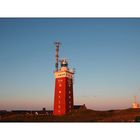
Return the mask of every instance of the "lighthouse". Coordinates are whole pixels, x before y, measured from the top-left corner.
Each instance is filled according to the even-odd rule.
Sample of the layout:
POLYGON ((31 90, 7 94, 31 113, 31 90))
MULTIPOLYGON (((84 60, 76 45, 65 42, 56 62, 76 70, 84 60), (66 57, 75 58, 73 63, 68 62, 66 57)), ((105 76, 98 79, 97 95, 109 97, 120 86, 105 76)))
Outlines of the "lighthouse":
POLYGON ((63 59, 59 60, 59 52, 60 42, 55 42, 56 52, 56 62, 55 66, 56 68, 54 74, 55 79, 55 83, 54 100, 54 108, 53 115, 59 116, 63 115, 72 111, 74 102, 73 99, 73 82, 74 70, 70 70, 68 66, 68 61, 65 59, 63 59), (60 64, 60 69, 59 66, 59 62, 60 64))

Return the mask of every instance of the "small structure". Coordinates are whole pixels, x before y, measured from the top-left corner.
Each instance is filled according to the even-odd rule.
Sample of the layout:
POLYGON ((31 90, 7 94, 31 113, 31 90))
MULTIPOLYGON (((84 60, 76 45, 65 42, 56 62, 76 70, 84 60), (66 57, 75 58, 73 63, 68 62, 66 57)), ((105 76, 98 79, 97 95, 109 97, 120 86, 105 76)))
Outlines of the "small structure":
POLYGON ((46 112, 46 108, 44 108, 46 107, 42 108, 42 111, 46 112))
POLYGON ((38 115, 38 112, 35 112, 35 115, 38 115))
POLYGON ((85 109, 87 109, 85 104, 81 105, 74 105, 74 110, 85 109))
POLYGON ((133 103, 132 106, 133 109, 139 108, 139 104, 137 103, 133 103))
POLYGON ((132 103, 132 108, 135 109, 139 108, 139 105, 136 100, 137 98, 138 97, 134 96, 134 103, 132 103))

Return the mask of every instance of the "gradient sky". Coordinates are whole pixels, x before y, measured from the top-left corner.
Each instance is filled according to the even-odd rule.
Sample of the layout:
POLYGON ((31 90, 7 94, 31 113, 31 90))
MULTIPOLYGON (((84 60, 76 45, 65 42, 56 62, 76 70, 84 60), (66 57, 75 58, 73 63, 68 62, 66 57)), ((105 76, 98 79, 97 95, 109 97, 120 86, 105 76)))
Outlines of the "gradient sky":
POLYGON ((72 19, 55 19, 51 18, 45 19, 38 18, 40 19, 0 19, 0 110, 5 109, 9 110, 14 109, 42 109, 44 106, 47 109, 53 109, 54 87, 54 79, 53 72, 55 68, 55 48, 53 43, 59 40, 62 44, 60 51, 60 57, 68 58, 70 68, 75 68, 76 72, 74 80, 74 104, 85 104, 89 108, 97 110, 127 108, 131 107, 134 95, 138 95, 138 102, 140 102, 140 23, 140 19, 72 19))

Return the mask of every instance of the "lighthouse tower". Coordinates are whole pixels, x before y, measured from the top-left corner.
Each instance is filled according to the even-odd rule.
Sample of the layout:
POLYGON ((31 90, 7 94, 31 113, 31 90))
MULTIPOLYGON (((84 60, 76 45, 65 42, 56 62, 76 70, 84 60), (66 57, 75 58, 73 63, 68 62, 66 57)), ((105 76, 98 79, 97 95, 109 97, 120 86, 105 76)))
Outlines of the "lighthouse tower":
POLYGON ((61 43, 57 42, 55 43, 56 47, 56 69, 54 73, 55 79, 55 85, 54 102, 54 109, 53 114, 56 115, 63 115, 67 113, 72 111, 73 107, 73 79, 74 71, 70 70, 69 71, 68 65, 68 61, 65 59, 63 59, 59 61, 58 60, 59 55, 58 55, 60 44, 61 43), (58 65, 59 67, 58 62, 60 62, 61 67, 60 68, 59 70, 58 65))

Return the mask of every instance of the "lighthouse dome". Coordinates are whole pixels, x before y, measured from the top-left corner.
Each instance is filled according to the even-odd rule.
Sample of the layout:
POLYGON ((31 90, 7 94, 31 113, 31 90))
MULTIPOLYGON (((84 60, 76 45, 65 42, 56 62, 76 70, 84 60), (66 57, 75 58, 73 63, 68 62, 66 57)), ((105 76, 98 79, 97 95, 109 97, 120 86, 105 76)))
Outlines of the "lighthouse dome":
POLYGON ((61 62, 61 67, 68 67, 68 61, 66 59, 62 59, 61 62))
POLYGON ((63 59, 59 62, 61 62, 61 71, 65 71, 68 70, 68 61, 65 59, 63 59))

